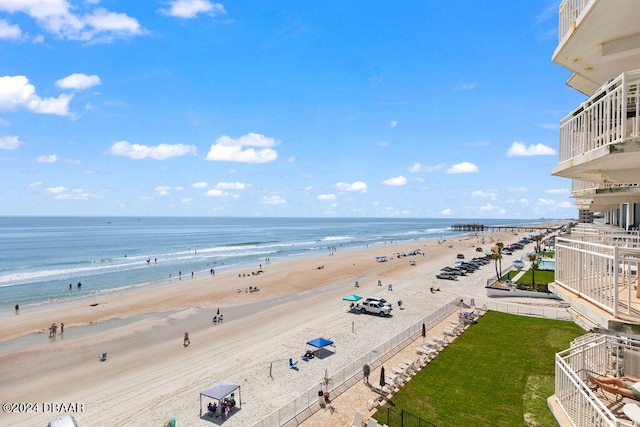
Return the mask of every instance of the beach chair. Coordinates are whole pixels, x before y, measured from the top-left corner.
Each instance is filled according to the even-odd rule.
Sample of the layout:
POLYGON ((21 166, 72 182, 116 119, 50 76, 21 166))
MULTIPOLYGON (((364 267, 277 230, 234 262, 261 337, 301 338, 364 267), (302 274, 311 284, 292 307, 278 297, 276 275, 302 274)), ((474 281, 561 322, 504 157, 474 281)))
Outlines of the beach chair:
POLYGON ((381 398, 377 398, 375 399, 371 399, 367 401, 367 410, 370 411, 374 409, 377 409, 382 402, 381 398))
POLYGON ((289 361, 289 367, 293 369, 295 369, 297 367, 298 361, 293 362, 292 358, 290 358, 289 361))
POLYGON ((351 424, 351 427, 363 427, 364 416, 361 412, 357 411, 356 412, 354 418, 354 419, 351 424))
POLYGON ((421 355, 426 356, 434 356, 438 353, 437 349, 431 346, 427 345, 423 346, 421 346, 417 348, 416 347, 416 352, 421 355))

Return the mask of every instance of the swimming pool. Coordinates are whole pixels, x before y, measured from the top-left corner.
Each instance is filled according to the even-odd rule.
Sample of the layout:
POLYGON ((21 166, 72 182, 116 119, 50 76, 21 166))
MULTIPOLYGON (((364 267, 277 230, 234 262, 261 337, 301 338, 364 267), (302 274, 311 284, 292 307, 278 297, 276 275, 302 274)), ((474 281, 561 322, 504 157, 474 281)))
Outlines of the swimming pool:
POLYGON ((538 263, 538 269, 541 270, 551 270, 555 271, 555 261, 543 260, 538 263))

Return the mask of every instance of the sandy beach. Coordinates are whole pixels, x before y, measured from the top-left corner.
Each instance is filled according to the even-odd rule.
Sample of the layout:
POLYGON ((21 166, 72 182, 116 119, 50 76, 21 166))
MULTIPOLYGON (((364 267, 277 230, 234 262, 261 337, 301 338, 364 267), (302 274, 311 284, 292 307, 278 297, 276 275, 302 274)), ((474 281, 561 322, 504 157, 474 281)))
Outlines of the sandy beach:
MULTIPOLYGON (((223 423, 227 426, 249 426, 319 382, 327 371, 335 371, 418 321, 430 312, 457 297, 486 297, 484 287, 487 279, 496 275, 493 263, 457 281, 437 280, 434 275, 444 266, 453 266, 457 253, 464 253, 467 259, 480 255, 474 248, 490 249, 493 240, 510 244, 529 232, 505 232, 480 234, 444 241, 416 241, 269 264, 254 268, 192 279, 185 276, 166 285, 139 288, 125 292, 114 292, 100 297, 20 310, 20 314, 3 317, 0 335, 0 398, 2 402, 31 403, 38 406, 38 412, 0 413, 0 424, 20 426, 44 425, 59 414, 50 404, 74 404, 72 413, 80 426, 114 425, 162 426, 165 419, 175 417, 178 426, 210 426, 221 421, 199 418, 199 393, 220 379, 241 385, 242 408, 223 423), (393 316, 386 318, 348 312, 348 304, 341 299, 352 293, 364 296, 381 296, 394 303, 393 316), (321 336, 335 341, 335 354, 305 362, 299 359, 306 349, 306 342, 321 336), (53 322, 66 324, 64 333, 50 339, 47 329, 53 322), (425 255, 396 257, 396 252, 407 253, 419 247, 425 255), (212 319, 219 309, 224 316, 224 322, 213 324, 212 319), (289 368, 288 359, 299 360, 298 371, 289 368), (189 332, 191 345, 183 347, 183 334, 189 332), (389 262, 377 263, 375 257, 387 254, 389 262), (107 352, 107 362, 98 362, 98 355, 107 352), (435 284, 441 291, 430 294, 429 288, 435 284), (244 292, 250 287, 260 288, 259 292, 244 292), (397 300, 403 300, 404 309, 398 310, 397 300)), ((525 252, 519 251, 501 261, 504 268, 525 252)))

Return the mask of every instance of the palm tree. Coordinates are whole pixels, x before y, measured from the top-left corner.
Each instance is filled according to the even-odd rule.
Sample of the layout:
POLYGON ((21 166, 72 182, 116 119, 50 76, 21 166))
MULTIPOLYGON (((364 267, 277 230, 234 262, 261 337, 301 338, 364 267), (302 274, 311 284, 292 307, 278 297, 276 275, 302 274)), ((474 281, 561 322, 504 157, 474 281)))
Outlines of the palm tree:
POLYGON ((503 247, 504 249, 504 245, 502 242, 498 242, 497 241, 496 246, 498 249, 498 253, 500 256, 498 260, 499 264, 499 269, 501 273, 502 270, 501 266, 502 252, 503 247))
POLYGON ((538 262, 540 261, 540 257, 537 252, 536 253, 532 253, 528 254, 528 258, 531 263, 532 279, 532 285, 534 291, 536 289, 535 284, 535 270, 536 270, 538 266, 538 262))
POLYGON ((537 235, 533 237, 536 244, 536 253, 540 254, 541 248, 542 235, 537 235))
POLYGON ((491 257, 494 261, 495 269, 496 271, 497 281, 500 281, 501 277, 500 276, 500 272, 498 268, 498 262, 502 257, 502 255, 498 252, 493 252, 491 255, 491 257))

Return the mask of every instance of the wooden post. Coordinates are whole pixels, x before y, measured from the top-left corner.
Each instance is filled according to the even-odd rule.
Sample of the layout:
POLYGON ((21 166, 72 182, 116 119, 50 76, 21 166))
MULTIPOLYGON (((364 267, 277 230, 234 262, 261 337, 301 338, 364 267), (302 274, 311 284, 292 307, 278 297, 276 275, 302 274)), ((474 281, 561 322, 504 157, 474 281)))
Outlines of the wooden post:
POLYGON ((270 366, 270 370, 269 375, 273 380, 272 371, 272 367, 273 363, 271 361, 270 366))

